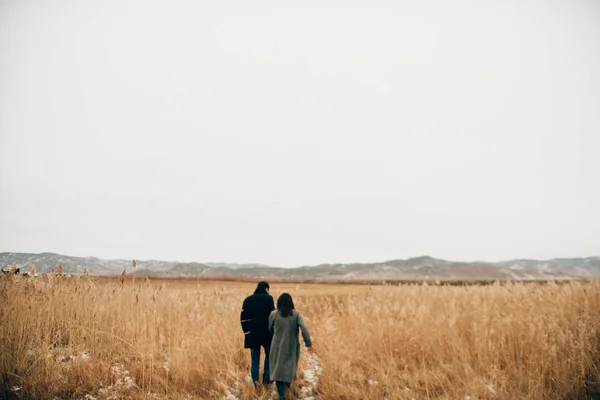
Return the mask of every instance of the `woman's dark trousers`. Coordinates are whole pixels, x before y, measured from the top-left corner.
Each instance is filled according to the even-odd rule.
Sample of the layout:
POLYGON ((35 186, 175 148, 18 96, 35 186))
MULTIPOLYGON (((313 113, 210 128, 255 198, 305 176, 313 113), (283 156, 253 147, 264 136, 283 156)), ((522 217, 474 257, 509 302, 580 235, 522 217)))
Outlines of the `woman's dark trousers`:
POLYGON ((286 382, 276 381, 276 386, 278 394, 280 400, 286 400, 286 394, 285 396, 286 388, 289 389, 290 387, 290 383, 286 382))

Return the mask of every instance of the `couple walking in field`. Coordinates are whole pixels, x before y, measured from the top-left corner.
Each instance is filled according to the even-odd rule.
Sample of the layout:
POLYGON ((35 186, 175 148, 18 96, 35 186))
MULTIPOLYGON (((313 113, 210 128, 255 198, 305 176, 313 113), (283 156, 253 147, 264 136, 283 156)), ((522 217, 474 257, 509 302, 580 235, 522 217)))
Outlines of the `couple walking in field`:
POLYGON ((261 348, 264 348, 265 356, 262 380, 262 385, 267 386, 275 381, 279 399, 286 400, 286 390, 296 378, 296 372, 300 356, 299 330, 301 331, 304 342, 310 352, 313 351, 312 344, 309 332, 302 316, 295 308, 290 294, 284 293, 279 296, 276 310, 273 299, 269 292, 269 284, 264 281, 258 283, 255 293, 244 300, 241 313, 241 324, 245 337, 244 347, 250 349, 251 355, 251 374, 255 387, 260 387, 259 375, 261 348))

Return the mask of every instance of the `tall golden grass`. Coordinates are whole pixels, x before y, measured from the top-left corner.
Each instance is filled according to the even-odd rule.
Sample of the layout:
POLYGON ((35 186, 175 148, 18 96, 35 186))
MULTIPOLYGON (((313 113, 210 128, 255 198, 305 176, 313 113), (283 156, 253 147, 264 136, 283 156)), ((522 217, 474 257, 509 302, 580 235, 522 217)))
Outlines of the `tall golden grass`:
MULTIPOLYGON (((329 399, 588 399, 599 393, 600 282, 594 282, 538 285, 514 283, 486 286, 391 285, 380 286, 272 284, 274 298, 284 291, 291 293, 299 310, 306 316, 322 368, 316 398, 329 399)), ((243 349, 243 335, 238 321, 242 299, 255 289, 252 283, 184 281, 120 283, 118 279, 101 281, 85 277, 71 279, 47 276, 34 279, 9 277, 0 280, 0 392, 30 399, 173 398, 177 399, 232 398, 247 399, 270 398, 271 393, 256 393, 248 382, 249 353, 243 349)))

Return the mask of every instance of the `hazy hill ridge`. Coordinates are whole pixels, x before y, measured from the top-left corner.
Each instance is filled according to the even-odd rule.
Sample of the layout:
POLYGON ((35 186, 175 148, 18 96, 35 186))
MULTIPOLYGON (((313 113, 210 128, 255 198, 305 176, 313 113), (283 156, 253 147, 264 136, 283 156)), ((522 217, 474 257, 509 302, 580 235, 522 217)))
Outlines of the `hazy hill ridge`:
POLYGON ((5 267, 14 263, 23 268, 32 263, 38 272, 46 273, 61 264, 65 273, 82 274, 87 268, 90 274, 101 275, 117 275, 126 269, 128 274, 145 275, 264 278, 345 279, 502 279, 509 277, 513 279, 590 279, 600 275, 600 257, 574 258, 559 258, 548 260, 521 259, 499 262, 460 262, 438 259, 428 256, 371 263, 327 264, 289 268, 272 267, 261 264, 242 264, 218 262, 208 263, 167 261, 157 260, 136 260, 137 266, 133 269, 131 260, 115 259, 109 260, 92 257, 76 257, 51 253, 17 253, 5 252, 0 254, 0 266, 5 267))

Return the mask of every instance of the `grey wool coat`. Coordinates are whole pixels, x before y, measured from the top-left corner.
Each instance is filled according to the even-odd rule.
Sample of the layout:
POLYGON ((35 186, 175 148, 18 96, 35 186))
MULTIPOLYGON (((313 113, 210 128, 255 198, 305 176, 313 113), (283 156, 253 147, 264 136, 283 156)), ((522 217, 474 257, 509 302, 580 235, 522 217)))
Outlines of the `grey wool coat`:
POLYGON ((293 315, 284 317, 280 314, 278 310, 273 310, 269 317, 269 329, 273 336, 271 344, 269 363, 270 361, 270 380, 292 383, 296 377, 296 372, 300 356, 299 331, 301 331, 305 345, 308 347, 312 346, 310 335, 307 327, 302 316, 298 311, 294 310, 293 315))

